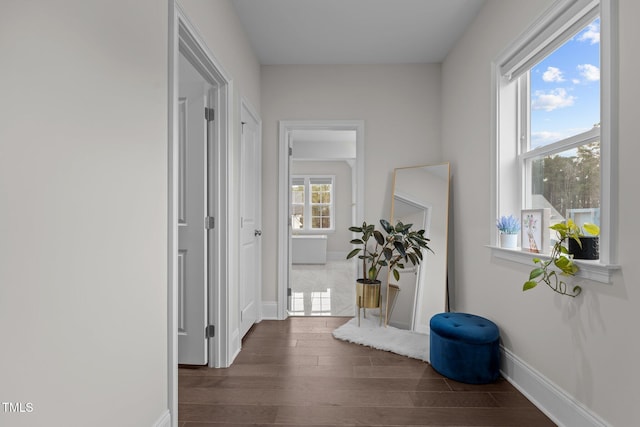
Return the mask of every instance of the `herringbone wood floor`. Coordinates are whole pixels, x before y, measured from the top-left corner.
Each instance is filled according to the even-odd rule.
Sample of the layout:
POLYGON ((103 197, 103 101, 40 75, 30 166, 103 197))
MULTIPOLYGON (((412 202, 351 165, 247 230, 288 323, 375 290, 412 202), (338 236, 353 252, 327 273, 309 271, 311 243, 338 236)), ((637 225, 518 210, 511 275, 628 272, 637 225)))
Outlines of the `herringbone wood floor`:
POLYGON ((226 369, 184 368, 179 369, 179 427, 305 426, 309 427, 332 426, 491 426, 538 427, 555 425, 504 379, 490 385, 467 385, 444 378, 426 363, 394 354, 340 341, 333 338, 331 332, 349 318, 294 318, 283 321, 264 321, 254 326, 243 342, 242 350, 231 367, 226 369))

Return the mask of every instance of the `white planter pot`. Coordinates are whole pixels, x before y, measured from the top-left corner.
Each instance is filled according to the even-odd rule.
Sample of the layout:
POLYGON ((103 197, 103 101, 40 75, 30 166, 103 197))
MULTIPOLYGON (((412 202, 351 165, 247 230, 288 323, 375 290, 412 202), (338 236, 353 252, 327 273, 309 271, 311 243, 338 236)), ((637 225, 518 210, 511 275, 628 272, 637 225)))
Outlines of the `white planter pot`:
POLYGON ((512 249, 517 248, 517 244, 518 234, 505 234, 501 233, 500 236, 500 246, 503 248, 510 248, 512 249))

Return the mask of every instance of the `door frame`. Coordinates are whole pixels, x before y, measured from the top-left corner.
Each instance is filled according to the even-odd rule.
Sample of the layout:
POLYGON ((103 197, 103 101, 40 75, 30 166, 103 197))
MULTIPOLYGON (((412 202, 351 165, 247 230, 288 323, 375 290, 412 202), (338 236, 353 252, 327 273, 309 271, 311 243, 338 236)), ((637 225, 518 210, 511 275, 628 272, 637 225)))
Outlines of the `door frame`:
POLYGON ((210 191, 208 203, 209 215, 214 216, 216 224, 208 237, 210 271, 215 271, 208 279, 208 295, 209 323, 215 326, 215 337, 209 340, 209 367, 227 367, 230 360, 228 352, 229 346, 228 298, 229 292, 229 223, 230 213, 229 194, 230 150, 232 138, 231 116, 232 108, 232 81, 219 62, 208 48, 194 25, 176 0, 168 0, 169 14, 168 49, 168 117, 167 258, 167 402, 171 417, 171 427, 177 427, 178 393, 178 341, 177 336, 178 294, 177 290, 178 278, 177 260, 178 254, 178 133, 178 61, 180 52, 190 59, 196 68, 214 88, 216 95, 213 100, 215 111, 214 132, 217 142, 208 156, 214 171, 209 177, 207 185, 210 191))
POLYGON ((289 282, 290 251, 289 238, 289 206, 290 190, 289 186, 290 174, 289 132, 296 130, 351 130, 356 131, 356 154, 355 171, 352 182, 352 195, 355 208, 352 212, 354 223, 360 223, 364 218, 365 185, 364 121, 362 120, 280 120, 279 125, 279 171, 278 180, 279 184, 278 201, 278 274, 277 315, 279 320, 287 319, 287 290, 289 282))

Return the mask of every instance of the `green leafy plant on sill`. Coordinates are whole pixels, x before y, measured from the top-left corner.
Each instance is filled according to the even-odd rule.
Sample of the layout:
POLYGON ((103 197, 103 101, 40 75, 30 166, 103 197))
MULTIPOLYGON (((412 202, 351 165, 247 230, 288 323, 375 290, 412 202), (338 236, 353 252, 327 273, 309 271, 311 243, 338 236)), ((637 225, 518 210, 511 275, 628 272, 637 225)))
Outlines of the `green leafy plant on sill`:
POLYGON ((576 297, 581 293, 582 289, 579 285, 576 285, 569 291, 567 283, 559 277, 562 276, 573 276, 578 272, 579 268, 574 262, 565 245, 569 239, 573 239, 582 248, 580 237, 584 236, 585 231, 592 235, 599 235, 599 228, 596 224, 585 223, 582 230, 573 220, 569 219, 565 222, 556 224, 550 227, 552 230, 556 231, 558 238, 552 248, 549 260, 543 260, 539 258, 534 258, 533 261, 538 266, 530 272, 529 280, 524 283, 523 288, 523 292, 535 287, 542 282, 544 283, 555 292, 565 296, 576 297), (554 265, 561 272, 559 273, 553 269, 554 265))

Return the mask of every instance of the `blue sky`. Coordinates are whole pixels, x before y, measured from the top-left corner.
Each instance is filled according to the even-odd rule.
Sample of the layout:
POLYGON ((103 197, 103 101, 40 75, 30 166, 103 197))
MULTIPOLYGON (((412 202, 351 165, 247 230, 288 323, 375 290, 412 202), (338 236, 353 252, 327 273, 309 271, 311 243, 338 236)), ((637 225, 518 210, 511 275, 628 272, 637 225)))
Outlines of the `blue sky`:
POLYGON ((600 122, 600 60, 599 56, 600 40, 600 22, 598 18, 535 66, 531 71, 531 142, 532 148, 550 143, 591 129, 593 125, 600 122))

